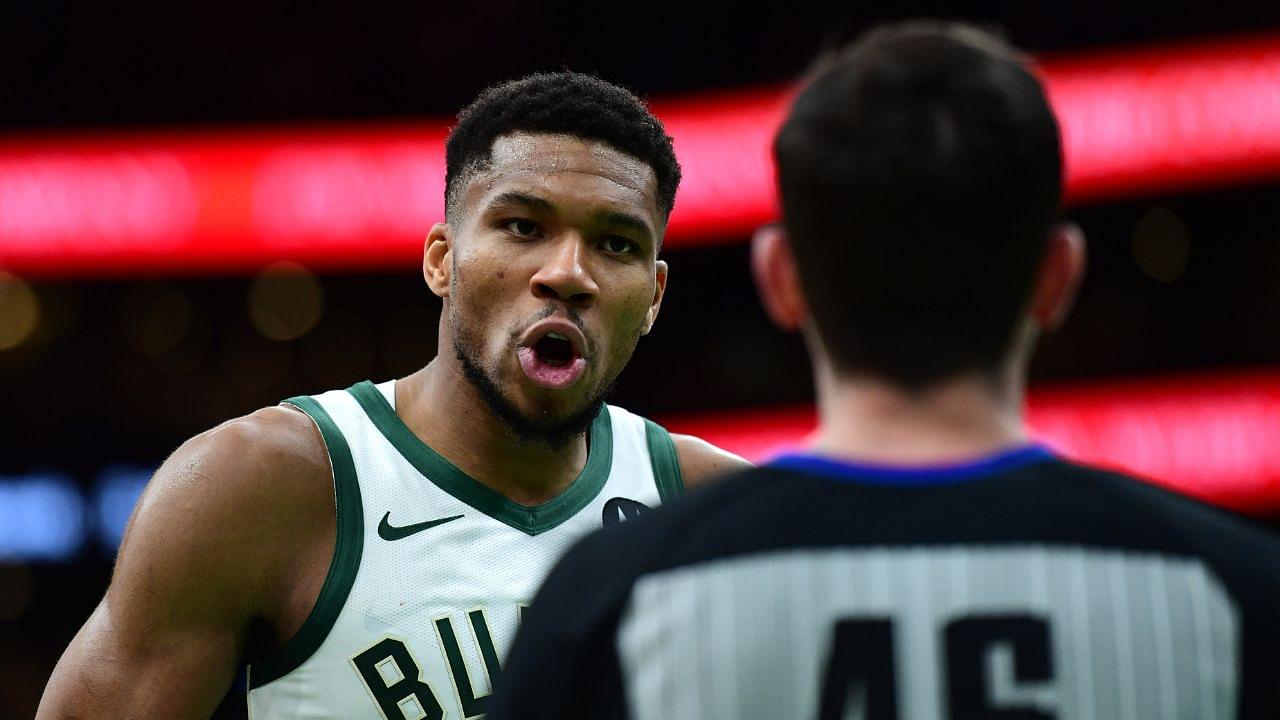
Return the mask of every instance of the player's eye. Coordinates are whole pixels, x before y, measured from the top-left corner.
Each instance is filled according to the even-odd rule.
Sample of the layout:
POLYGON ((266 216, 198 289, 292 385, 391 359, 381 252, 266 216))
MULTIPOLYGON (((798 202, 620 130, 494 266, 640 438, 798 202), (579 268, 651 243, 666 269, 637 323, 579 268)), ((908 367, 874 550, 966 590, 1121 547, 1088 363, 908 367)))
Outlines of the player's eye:
POLYGON ((514 219, 505 222, 504 227, 510 232, 515 235, 523 237, 535 237, 539 231, 539 226, 533 221, 526 219, 514 219))
POLYGON ((612 254, 633 254, 638 251, 638 247, 635 242, 627 238, 620 236, 608 236, 601 241, 600 246, 603 250, 612 254))

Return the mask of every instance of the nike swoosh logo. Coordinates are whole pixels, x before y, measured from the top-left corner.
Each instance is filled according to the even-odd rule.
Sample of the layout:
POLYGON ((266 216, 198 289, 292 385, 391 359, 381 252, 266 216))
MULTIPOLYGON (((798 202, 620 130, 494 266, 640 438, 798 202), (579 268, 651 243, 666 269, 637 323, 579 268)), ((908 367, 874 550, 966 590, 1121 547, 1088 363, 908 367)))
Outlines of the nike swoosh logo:
POLYGON ((381 538, 388 541, 403 539, 414 534, 463 517, 463 515, 459 515, 402 526, 392 526, 389 522, 389 510, 382 519, 378 527, 378 533, 381 538))

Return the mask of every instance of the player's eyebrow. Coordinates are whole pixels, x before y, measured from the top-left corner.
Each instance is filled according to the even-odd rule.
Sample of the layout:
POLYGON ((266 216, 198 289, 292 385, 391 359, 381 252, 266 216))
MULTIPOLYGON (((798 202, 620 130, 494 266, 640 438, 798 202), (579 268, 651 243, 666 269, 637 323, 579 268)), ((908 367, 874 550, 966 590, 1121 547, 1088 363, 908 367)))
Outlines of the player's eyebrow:
POLYGON ((546 212, 551 212, 555 210, 554 205, 546 199, 529 194, 513 191, 508 191, 498 195, 490 201, 490 206, 497 205, 512 205, 523 206, 531 210, 546 212))
MULTIPOLYGON (((600 223, 629 229, 642 234, 650 240, 656 235, 649 223, 639 216, 634 214, 616 210, 598 212, 593 215, 593 220, 600 223)), ((556 212, 556 206, 547 199, 518 191, 508 191, 495 196, 489 203, 490 207, 505 205, 521 206, 533 211, 548 213, 556 212)))
POLYGON ((601 222, 630 229, 643 234, 648 238, 652 238, 654 233, 649 224, 639 216, 619 211, 609 211, 597 214, 596 218, 601 222))

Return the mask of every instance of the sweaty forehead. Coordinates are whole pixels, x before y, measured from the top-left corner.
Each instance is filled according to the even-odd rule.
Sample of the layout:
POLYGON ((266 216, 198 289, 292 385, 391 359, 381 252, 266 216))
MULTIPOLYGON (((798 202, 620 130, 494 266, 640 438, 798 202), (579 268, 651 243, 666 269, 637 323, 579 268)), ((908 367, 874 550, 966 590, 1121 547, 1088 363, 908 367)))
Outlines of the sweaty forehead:
POLYGON ((590 187, 602 195, 599 199, 610 203, 637 204, 656 218, 660 217, 657 205, 657 181, 653 169, 646 163, 598 141, 591 141, 565 135, 514 133, 497 138, 494 142, 489 167, 472 178, 464 196, 469 202, 484 202, 484 198, 515 186, 548 188, 558 186, 590 187))

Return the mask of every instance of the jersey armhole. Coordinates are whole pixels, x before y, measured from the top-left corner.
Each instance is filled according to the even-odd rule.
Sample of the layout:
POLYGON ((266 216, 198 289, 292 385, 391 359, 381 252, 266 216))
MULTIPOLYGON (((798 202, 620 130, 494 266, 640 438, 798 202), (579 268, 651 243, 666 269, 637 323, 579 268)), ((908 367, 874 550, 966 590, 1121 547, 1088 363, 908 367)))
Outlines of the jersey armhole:
POLYGON ((686 492, 674 443, 668 431, 650 420, 644 418, 646 439, 655 480, 661 502, 665 504, 682 496, 686 492))
POLYGON ((321 433, 332 468, 336 508, 336 538, 334 555, 314 607, 297 633, 274 654, 248 667, 248 687, 250 691, 285 676, 299 667, 317 651, 331 630, 350 592, 360 564, 363 548, 363 510, 354 463, 347 442, 330 416, 314 398, 296 397, 283 401, 307 414, 321 433))

